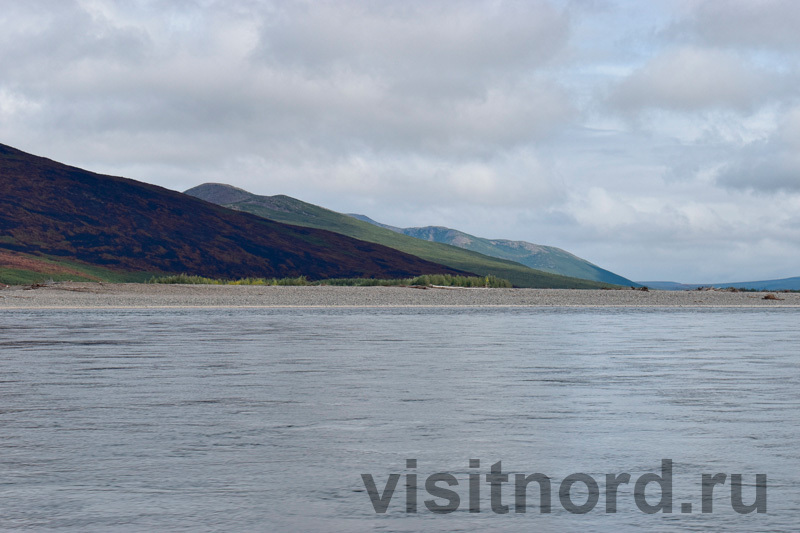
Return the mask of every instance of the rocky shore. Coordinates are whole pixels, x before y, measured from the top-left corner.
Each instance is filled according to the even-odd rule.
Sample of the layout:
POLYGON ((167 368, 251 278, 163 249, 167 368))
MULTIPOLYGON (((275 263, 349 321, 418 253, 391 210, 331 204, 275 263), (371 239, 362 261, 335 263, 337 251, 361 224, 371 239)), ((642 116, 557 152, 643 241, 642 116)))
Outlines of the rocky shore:
POLYGON ((0 286, 0 310, 27 308, 144 308, 199 307, 404 307, 408 306, 451 307, 515 306, 576 307, 800 307, 800 293, 763 293, 718 291, 714 290, 697 291, 583 290, 532 289, 470 289, 448 288, 294 286, 246 286, 77 283, 70 282, 33 286, 0 286))

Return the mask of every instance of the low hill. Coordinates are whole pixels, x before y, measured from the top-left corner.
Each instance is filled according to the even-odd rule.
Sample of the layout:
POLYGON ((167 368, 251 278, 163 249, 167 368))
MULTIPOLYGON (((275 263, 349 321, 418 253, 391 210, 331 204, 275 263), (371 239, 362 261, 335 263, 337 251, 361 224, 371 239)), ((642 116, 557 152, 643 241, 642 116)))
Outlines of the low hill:
POLYGON ((437 226, 398 228, 377 222, 363 215, 349 215, 387 229, 420 239, 453 245, 490 256, 514 261, 535 269, 562 275, 612 284, 628 286, 639 286, 635 282, 597 266, 588 261, 557 247, 534 244, 524 241, 516 241, 501 239, 490 239, 478 237, 454 229, 437 226))
POLYGON ((740 289, 746 289, 764 291, 795 290, 800 290, 800 277, 794 277, 782 279, 744 282, 714 284, 715 287, 721 288, 732 287, 740 289))
POLYGON ((638 283, 651 289, 675 291, 686 290, 693 290, 700 287, 707 287, 710 285, 689 284, 685 284, 677 282, 665 281, 639 281, 638 283))
POLYGON ((381 244, 452 268, 474 272, 480 275, 493 275, 510 281, 517 287, 562 288, 595 288, 612 287, 608 284, 559 275, 530 268, 513 261, 492 257, 455 246, 418 239, 327 209, 283 195, 259 196, 229 185, 208 183, 187 190, 185 194, 211 201, 222 202, 227 207, 261 216, 275 221, 302 226, 325 229, 366 241, 381 244), (229 198, 235 201, 225 203, 229 198))
POLYGON ((703 287, 726 288, 730 287, 740 289, 763 291, 800 290, 800 277, 794 277, 782 279, 728 283, 696 284, 687 284, 674 282, 654 281, 644 281, 639 283, 650 288, 665 290, 692 290, 703 287))
POLYGON ((295 277, 304 275, 311 279, 348 277, 395 278, 437 273, 462 274, 471 272, 440 265, 388 247, 355 239, 333 232, 289 225, 221 207, 168 189, 128 179, 97 174, 32 155, 0 144, 0 246, 6 271, 24 272, 47 271, 54 262, 62 268, 84 270, 84 266, 92 267, 91 276, 106 280, 110 271, 119 279, 139 280, 146 274, 165 273, 188 273, 217 278, 268 277, 295 277))

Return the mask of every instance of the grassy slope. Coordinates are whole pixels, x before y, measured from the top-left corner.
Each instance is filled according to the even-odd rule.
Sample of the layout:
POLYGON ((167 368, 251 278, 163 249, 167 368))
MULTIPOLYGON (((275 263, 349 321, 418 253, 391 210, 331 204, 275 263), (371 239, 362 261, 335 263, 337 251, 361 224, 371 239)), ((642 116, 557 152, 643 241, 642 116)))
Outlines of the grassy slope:
MULTIPOLYGON (((517 287, 560 288, 592 288, 613 287, 607 284, 562 276, 533 269, 512 261, 495 258, 454 246, 421 240, 364 222, 355 218, 286 196, 263 197, 252 195, 249 199, 226 205, 231 208, 247 212, 284 223, 329 230, 362 240, 380 244, 447 266, 483 275, 493 275, 510 281, 517 287)), ((192 190, 186 192, 192 194, 192 190)))

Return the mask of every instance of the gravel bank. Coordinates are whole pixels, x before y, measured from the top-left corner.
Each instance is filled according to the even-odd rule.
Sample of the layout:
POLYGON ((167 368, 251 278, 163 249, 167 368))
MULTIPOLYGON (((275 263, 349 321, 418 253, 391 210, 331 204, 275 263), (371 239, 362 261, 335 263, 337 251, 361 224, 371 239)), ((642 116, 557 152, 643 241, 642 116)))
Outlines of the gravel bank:
POLYGON ((56 283, 33 289, 29 287, 0 287, 0 310, 26 308, 148 308, 171 307, 393 307, 416 306, 448 307, 517 306, 613 307, 800 307, 800 293, 737 293, 716 291, 565 290, 543 289, 463 289, 392 287, 304 287, 177 285, 75 283, 56 283), (765 294, 774 294, 779 300, 764 299, 765 294))

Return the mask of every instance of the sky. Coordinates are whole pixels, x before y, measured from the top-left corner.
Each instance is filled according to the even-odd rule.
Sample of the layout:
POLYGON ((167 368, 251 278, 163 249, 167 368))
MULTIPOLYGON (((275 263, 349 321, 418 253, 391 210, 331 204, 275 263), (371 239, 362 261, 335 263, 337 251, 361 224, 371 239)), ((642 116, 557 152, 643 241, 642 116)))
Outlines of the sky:
POLYGON ((800 276, 800 9, 797 0, 596 0, 458 1, 64 0, 0 0, 0 143, 97 172, 119 175, 181 191, 205 182, 228 183, 262 195, 285 194, 341 212, 360 213, 394 226, 445 225, 483 237, 523 240, 562 248, 630 279, 711 283, 800 276))

